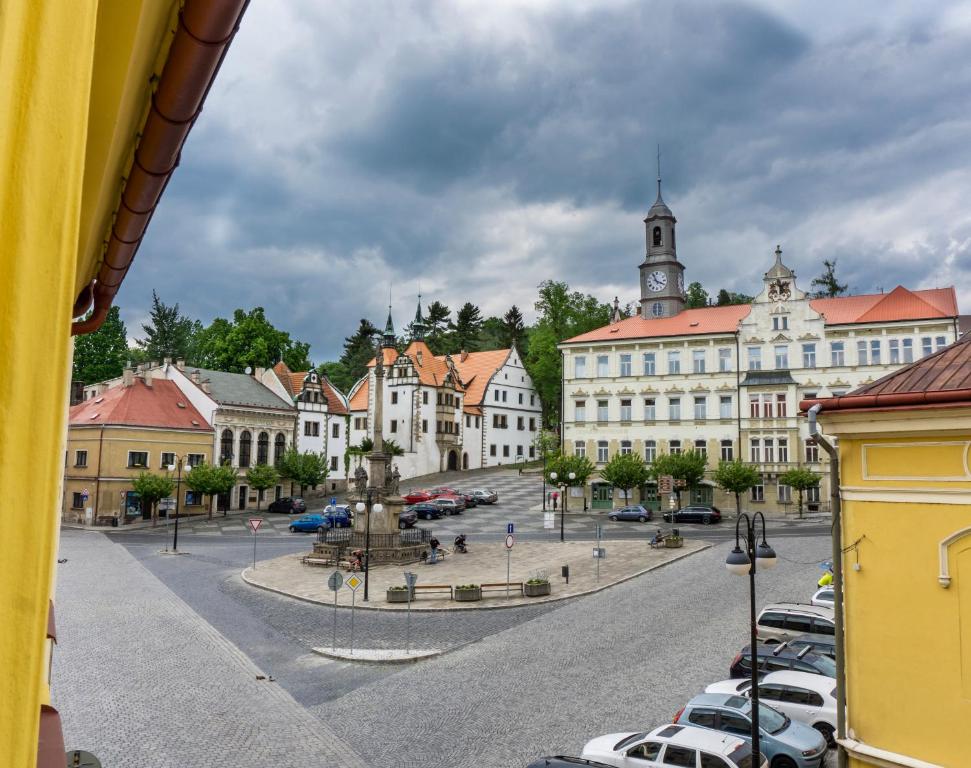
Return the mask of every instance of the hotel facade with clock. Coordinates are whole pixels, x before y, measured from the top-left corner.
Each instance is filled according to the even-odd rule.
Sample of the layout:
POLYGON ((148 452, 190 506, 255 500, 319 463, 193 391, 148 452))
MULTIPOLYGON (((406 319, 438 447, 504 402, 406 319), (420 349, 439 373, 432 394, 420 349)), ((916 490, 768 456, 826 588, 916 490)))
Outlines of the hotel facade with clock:
MULTIPOLYGON (((646 256, 640 267, 640 313, 624 320, 616 313, 612 324, 561 342, 563 366, 562 441, 565 452, 586 456, 600 468, 616 453, 637 453, 652 462, 660 454, 693 450, 705 453, 709 463, 705 481, 690 491, 690 501, 732 509, 735 500, 713 485, 709 477, 721 459, 741 459, 757 467, 763 482, 754 488, 744 506, 767 512, 797 514, 796 493, 777 480, 784 471, 801 465, 821 475, 820 486, 803 497, 807 511, 829 511, 828 463, 826 454, 810 441, 805 420, 798 417, 798 404, 802 399, 841 395, 922 358, 958 339, 958 309, 954 287, 912 290, 899 286, 888 293, 812 299, 798 286, 795 273, 784 264, 780 247, 752 304, 685 309, 684 267, 676 251, 676 218, 661 197, 659 181, 657 199, 645 218, 646 256)), ((623 505, 624 496, 595 475, 584 491, 594 510, 623 505)), ((658 511, 663 504, 654 485, 635 490, 630 500, 658 511)))

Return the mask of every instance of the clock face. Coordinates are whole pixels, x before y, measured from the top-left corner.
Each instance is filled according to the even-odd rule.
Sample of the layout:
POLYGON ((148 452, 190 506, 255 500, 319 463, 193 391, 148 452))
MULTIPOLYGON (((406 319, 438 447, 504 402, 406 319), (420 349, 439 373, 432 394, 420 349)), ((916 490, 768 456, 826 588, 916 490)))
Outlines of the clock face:
POLYGON ((663 271, 657 270, 648 275, 647 286, 651 292, 660 292, 667 286, 667 276, 663 271))
POLYGON ((678 274, 677 279, 678 289, 680 293, 684 294, 684 279, 682 274, 678 274))

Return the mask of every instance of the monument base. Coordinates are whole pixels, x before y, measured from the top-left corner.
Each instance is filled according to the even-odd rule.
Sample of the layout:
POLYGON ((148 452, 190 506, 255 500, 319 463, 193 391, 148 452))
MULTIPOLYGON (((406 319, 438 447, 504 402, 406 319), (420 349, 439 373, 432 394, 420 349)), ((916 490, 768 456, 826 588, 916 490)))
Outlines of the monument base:
POLYGON ((405 504, 404 499, 398 496, 382 498, 382 512, 372 512, 369 533, 367 522, 367 512, 355 514, 354 529, 330 529, 322 532, 313 548, 315 557, 322 557, 334 563, 349 562, 351 552, 358 549, 368 551, 370 564, 400 563, 404 564, 419 561, 423 552, 428 553, 428 542, 432 537, 432 531, 418 527, 399 529, 399 513, 405 504))

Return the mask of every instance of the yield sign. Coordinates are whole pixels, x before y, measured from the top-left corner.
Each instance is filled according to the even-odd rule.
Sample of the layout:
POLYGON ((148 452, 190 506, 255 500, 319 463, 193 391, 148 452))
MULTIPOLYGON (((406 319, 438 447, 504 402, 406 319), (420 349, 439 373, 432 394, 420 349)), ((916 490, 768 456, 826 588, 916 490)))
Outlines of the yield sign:
POLYGON ((256 533, 262 524, 263 519, 259 518, 251 518, 248 520, 248 524, 254 534, 256 533))

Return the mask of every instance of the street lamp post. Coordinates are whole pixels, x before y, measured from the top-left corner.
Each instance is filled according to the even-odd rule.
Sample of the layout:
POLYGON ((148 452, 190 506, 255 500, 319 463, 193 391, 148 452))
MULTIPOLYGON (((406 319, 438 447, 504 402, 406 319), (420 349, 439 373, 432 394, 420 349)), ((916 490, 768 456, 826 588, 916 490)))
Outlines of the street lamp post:
POLYGON ((777 561, 775 550, 766 542, 766 525, 764 515, 760 512, 755 512, 751 517, 746 513, 741 513, 736 522, 736 530, 735 547, 726 559, 726 567, 729 572, 739 575, 749 574, 750 608, 751 693, 752 707, 751 730, 753 765, 761 765, 760 740, 757 638, 756 623, 755 578, 757 563, 767 570, 773 568, 777 561), (746 528, 741 532, 745 546, 744 551, 740 546, 740 524, 744 518, 746 528), (761 542, 758 542, 756 524, 761 518, 761 542))
POLYGON ((180 495, 181 475, 184 461, 183 457, 177 457, 177 464, 173 464, 169 465, 169 470, 174 472, 177 468, 176 510, 173 546, 173 552, 177 552, 179 523, 180 501, 180 495))
POLYGON ((370 544, 370 522, 372 511, 379 514, 383 512, 383 505, 379 503, 373 504, 373 489, 368 489, 366 504, 360 501, 356 504, 355 508, 358 513, 362 513, 366 512, 365 529, 364 584, 364 594, 363 599, 365 602, 369 601, 369 566, 370 544))
POLYGON ((560 537, 561 542, 565 541, 564 526, 565 513, 567 502, 567 491, 570 486, 576 477, 576 473, 571 471, 568 475, 569 484, 566 477, 562 485, 556 483, 558 476, 555 471, 550 473, 550 477, 555 487, 563 489, 563 496, 560 507, 561 514, 560 537))

